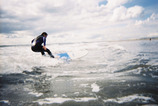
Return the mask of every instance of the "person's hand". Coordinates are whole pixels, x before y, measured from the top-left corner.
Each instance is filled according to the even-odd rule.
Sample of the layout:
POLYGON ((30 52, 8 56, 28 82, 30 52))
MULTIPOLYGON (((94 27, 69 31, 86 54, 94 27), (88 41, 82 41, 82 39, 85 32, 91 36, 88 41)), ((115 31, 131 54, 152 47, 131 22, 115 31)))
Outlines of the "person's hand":
POLYGON ((47 49, 44 45, 43 48, 45 51, 47 49))

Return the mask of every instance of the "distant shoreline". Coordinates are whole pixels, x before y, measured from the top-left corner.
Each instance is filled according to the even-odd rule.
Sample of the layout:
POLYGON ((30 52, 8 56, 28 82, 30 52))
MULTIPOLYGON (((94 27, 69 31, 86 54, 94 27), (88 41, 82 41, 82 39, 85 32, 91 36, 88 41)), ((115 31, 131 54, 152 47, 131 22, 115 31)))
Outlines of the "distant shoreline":
POLYGON ((114 42, 127 41, 136 41, 147 40, 151 41, 154 40, 158 40, 158 37, 154 38, 146 38, 134 39, 121 40, 111 41, 106 41, 109 42, 114 42))
MULTIPOLYGON (((65 42, 61 43, 54 43, 48 44, 46 45, 60 44, 69 44, 82 43, 97 43, 101 42, 99 43, 108 42, 118 42, 131 41, 144 41, 142 40, 146 41, 145 40, 151 41, 154 40, 158 40, 158 37, 153 37, 149 38, 144 38, 134 39, 120 40, 111 40, 107 41, 109 40, 105 41, 89 41, 85 42, 87 41, 79 42, 69 42, 65 43, 67 42, 63 43, 65 42)), ((25 46, 30 46, 30 44, 12 44, 14 45, 8 44, 2 44, 4 45, 0 45, 0 47, 12 47, 25 46)))

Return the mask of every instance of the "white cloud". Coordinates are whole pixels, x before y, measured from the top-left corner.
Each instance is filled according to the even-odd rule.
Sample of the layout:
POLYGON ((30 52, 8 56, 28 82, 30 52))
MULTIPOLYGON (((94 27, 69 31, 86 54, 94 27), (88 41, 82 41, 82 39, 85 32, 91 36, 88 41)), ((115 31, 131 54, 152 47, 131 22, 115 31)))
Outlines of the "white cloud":
POLYGON ((55 36, 56 39, 61 39, 67 41, 68 39, 85 40, 92 40, 90 39, 98 40, 118 38, 122 36, 121 38, 125 38, 130 37, 137 33, 145 34, 144 32, 142 33, 137 31, 136 27, 141 27, 143 32, 144 22, 147 25, 151 24, 155 26, 154 22, 158 20, 156 15, 153 15, 144 21, 140 20, 135 23, 135 20, 140 17, 145 9, 140 6, 125 7, 124 5, 132 0, 107 0, 107 4, 99 5, 100 2, 106 0, 37 0, 1 0, 1 11, 3 11, 1 15, 0 21, 1 21, 3 25, 2 29, 9 32, 9 30, 17 33, 18 35, 18 31, 27 31, 31 33, 38 34, 44 31, 48 32, 51 35, 55 36), (156 20, 154 21, 151 22, 151 20, 156 20), (126 29, 126 31, 123 30, 126 29))
POLYGON ((6 15, 10 15, 9 14, 15 17, 22 19, 27 19, 35 17, 38 17, 40 12, 39 9, 40 4, 39 2, 35 2, 32 0, 27 1, 27 0, 22 1, 18 0, 7 0, 9 1, 2 0, 1 7, 3 11, 7 12, 6 15))
POLYGON ((106 6, 107 8, 112 9, 120 6, 128 2, 130 0, 107 0, 108 2, 106 6))
POLYGON ((128 8, 124 7, 125 6, 121 6, 119 7, 115 9, 114 8, 112 19, 110 20, 115 21, 124 20, 138 17, 139 16, 140 16, 144 9, 140 6, 136 6, 128 8))
POLYGON ((136 25, 149 25, 158 24, 158 14, 153 13, 150 17, 145 20, 137 20, 135 24, 136 25))

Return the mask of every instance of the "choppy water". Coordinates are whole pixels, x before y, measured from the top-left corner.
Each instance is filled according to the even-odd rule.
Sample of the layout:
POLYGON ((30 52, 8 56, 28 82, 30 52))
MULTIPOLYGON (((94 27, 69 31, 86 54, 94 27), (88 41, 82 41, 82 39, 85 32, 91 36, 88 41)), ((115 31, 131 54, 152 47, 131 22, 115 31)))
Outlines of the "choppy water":
POLYGON ((60 105, 65 106, 106 106, 125 105, 129 106, 140 105, 145 105, 158 104, 158 41, 135 41, 113 42, 82 43, 62 44, 56 44, 48 45, 48 47, 53 53, 58 52, 64 51, 73 53, 77 56, 86 53, 83 57, 70 60, 69 61, 57 59, 52 59, 48 57, 43 57, 38 53, 34 53, 30 50, 30 46, 26 45, 11 45, 9 46, 1 45, 0 48, 0 105, 5 106, 10 105, 15 106, 19 105, 21 106, 26 105, 30 106, 37 105, 47 105, 56 106, 60 105))

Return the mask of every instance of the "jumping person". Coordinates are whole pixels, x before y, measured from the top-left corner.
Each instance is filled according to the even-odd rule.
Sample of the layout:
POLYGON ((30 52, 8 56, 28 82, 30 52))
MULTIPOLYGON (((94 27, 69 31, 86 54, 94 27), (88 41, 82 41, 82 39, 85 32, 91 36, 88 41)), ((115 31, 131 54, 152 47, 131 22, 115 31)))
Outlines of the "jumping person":
POLYGON ((51 52, 47 47, 46 49, 46 39, 48 35, 46 32, 44 32, 36 38, 32 40, 32 46, 31 47, 32 51, 37 52, 41 52, 42 55, 45 55, 44 51, 45 52, 47 52, 48 53, 50 57, 54 58, 54 57, 51 52), (42 44, 43 44, 43 45, 42 46, 42 44))

